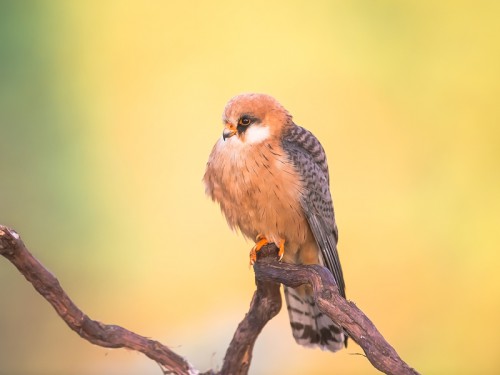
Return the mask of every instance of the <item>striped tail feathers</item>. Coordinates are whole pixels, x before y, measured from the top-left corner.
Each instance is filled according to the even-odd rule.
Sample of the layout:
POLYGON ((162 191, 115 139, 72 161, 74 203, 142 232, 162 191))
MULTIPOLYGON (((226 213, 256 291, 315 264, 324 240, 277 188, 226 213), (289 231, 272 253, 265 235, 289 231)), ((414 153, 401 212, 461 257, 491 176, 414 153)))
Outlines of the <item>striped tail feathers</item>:
POLYGON ((301 286, 297 288, 284 287, 284 291, 292 332, 295 339, 298 344, 310 347, 319 346, 321 349, 336 352, 344 347, 345 339, 345 334, 342 328, 321 312, 315 303, 312 296, 307 290, 305 286, 301 286))

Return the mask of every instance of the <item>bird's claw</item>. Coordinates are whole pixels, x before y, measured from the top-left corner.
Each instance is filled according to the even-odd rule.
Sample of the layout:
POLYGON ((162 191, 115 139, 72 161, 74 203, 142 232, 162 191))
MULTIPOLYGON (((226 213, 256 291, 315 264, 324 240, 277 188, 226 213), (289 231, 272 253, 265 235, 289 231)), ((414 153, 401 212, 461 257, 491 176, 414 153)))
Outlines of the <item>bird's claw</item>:
POLYGON ((281 262, 284 255, 285 249, 284 244, 285 246, 285 241, 283 238, 281 241, 280 239, 279 245, 278 260, 281 262))
MULTIPOLYGON (((262 248, 263 247, 269 243, 269 241, 262 234, 258 234, 260 235, 257 235, 256 240, 257 241, 251 250, 249 255, 250 259, 250 266, 254 265, 257 259, 257 254, 262 248)), ((279 247, 278 256, 278 261, 282 261, 284 255, 285 249, 285 240, 283 239, 279 241, 278 249, 279 247)))
POLYGON ((257 235, 256 240, 257 241, 251 250, 249 255, 250 259, 250 267, 254 265, 257 259, 257 252, 261 250, 261 248, 269 243, 267 239, 261 234, 257 235))

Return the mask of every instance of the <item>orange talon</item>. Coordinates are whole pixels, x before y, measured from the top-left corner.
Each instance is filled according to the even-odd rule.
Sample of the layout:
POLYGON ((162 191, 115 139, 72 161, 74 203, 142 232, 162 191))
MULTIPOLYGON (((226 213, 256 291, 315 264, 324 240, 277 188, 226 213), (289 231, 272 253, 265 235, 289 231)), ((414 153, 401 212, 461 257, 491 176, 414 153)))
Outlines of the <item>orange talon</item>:
POLYGON ((251 249, 250 254, 250 267, 254 264, 257 259, 257 252, 261 250, 261 248, 269 243, 267 239, 261 234, 259 234, 256 238, 257 241, 253 248, 251 249))
POLYGON ((279 245, 278 260, 281 261, 284 255, 285 249, 285 241, 283 238, 281 241, 280 239, 279 245))

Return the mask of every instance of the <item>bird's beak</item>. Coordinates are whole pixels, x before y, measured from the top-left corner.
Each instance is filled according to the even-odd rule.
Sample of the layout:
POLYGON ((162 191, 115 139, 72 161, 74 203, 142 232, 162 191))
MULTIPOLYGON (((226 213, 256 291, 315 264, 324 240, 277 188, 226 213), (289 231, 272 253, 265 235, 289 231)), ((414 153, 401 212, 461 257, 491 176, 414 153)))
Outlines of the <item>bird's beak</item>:
POLYGON ((225 128, 223 132, 223 140, 225 141, 226 139, 231 137, 237 133, 237 130, 235 126, 229 123, 225 123, 225 128))

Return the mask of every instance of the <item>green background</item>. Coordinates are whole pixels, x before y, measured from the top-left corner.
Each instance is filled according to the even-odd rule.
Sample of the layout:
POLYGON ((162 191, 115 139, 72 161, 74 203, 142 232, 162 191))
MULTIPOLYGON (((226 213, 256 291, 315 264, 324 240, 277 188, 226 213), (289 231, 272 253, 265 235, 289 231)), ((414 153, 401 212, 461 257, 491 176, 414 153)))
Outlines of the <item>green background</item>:
MULTIPOLYGON (((293 114, 296 122, 311 130, 320 139, 328 154, 348 297, 364 311, 407 362, 424 374, 499 374, 498 342, 500 307, 499 251, 498 247, 500 162, 500 2, 491 1, 210 1, 96 1, 1 1, 0 6, 0 223, 17 229, 32 252, 55 274, 77 304, 94 319, 123 326, 167 344, 202 370, 219 367, 234 330, 247 310, 255 284, 247 263, 251 244, 229 230, 217 206, 205 197, 201 181, 209 151, 222 132, 221 115, 226 100, 241 92, 264 92, 275 96, 293 114)), ((155 363, 136 353, 95 347, 73 334, 9 263, 0 260, 0 374, 160 374, 155 363)), ((284 310, 265 329, 257 342, 251 374, 376 374, 355 343, 337 354, 302 348, 294 343, 284 310)))

